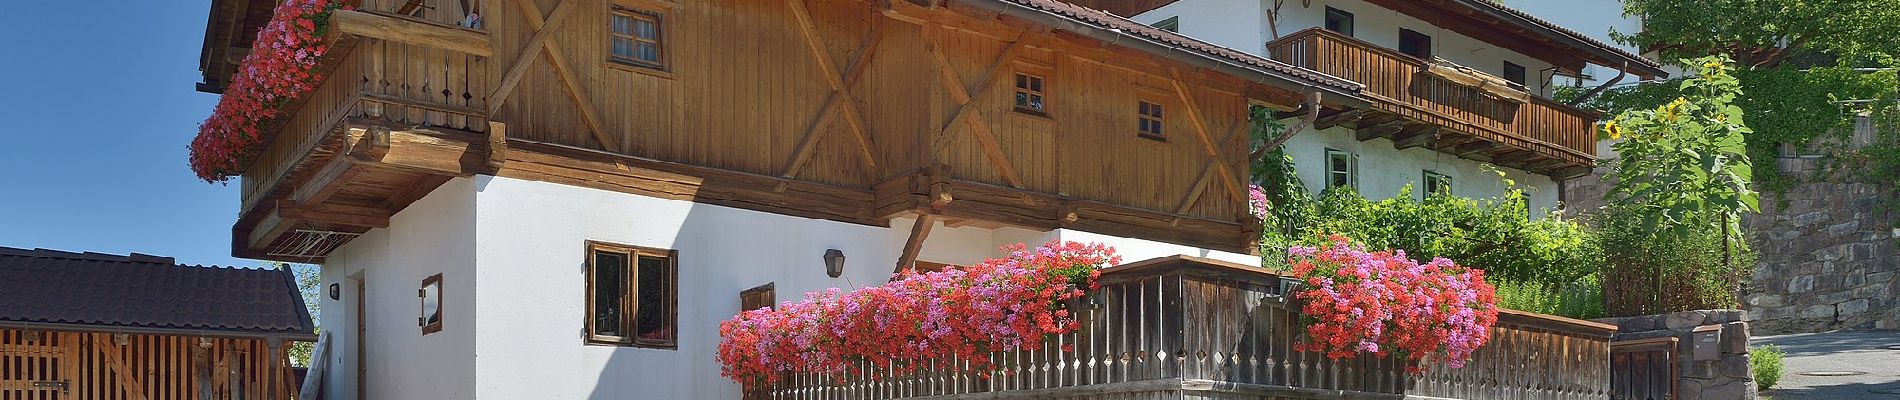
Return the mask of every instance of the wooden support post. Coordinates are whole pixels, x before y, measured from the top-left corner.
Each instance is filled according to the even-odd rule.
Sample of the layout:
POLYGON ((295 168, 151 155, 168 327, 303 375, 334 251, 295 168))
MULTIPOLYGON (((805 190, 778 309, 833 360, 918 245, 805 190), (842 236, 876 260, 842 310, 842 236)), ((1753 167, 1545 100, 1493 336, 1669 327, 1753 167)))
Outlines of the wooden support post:
POLYGON ((938 218, 936 214, 925 213, 918 215, 912 227, 910 235, 905 244, 892 274, 900 272, 914 264, 923 243, 928 236, 938 218))
POLYGON ((506 125, 500 121, 488 121, 487 140, 487 149, 485 163, 492 171, 499 172, 506 161, 507 145, 506 125))

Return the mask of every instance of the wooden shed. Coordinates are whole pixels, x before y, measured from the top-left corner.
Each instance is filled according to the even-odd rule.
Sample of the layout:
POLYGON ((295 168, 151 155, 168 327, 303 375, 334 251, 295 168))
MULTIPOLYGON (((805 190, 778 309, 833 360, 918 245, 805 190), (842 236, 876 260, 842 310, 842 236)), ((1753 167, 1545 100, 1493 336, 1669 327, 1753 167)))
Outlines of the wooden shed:
POLYGON ((295 391, 286 353, 287 341, 314 341, 312 321, 289 269, 208 267, 179 265, 171 258, 134 254, 128 256, 0 247, 0 400, 128 399, 135 400, 204 399, 289 399, 295 391))

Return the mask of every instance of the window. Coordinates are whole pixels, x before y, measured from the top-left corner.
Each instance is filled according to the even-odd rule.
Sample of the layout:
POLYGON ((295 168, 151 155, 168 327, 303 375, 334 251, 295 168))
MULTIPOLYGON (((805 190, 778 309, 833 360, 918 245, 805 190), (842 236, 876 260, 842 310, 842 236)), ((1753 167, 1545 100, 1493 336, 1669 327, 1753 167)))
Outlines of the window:
POLYGON ((587 339, 588 343, 670 349, 676 347, 677 252, 672 251, 590 242, 587 275, 587 339))
POLYGON ((1150 26, 1170 32, 1179 32, 1179 16, 1171 16, 1171 17, 1158 21, 1150 26))
POLYGON ((1139 121, 1138 130, 1138 136, 1151 139, 1161 140, 1165 140, 1163 113, 1163 108, 1162 104, 1145 101, 1139 101, 1138 116, 1139 121))
POLYGON ((1422 193, 1423 197, 1428 197, 1438 194, 1449 194, 1452 192, 1453 182, 1452 178, 1448 176, 1440 174, 1430 170, 1423 171, 1423 183, 1424 192, 1422 193))
POLYGON ((1329 30, 1349 36, 1354 35, 1354 14, 1330 7, 1325 7, 1325 29, 1329 30))
POLYGON ((417 320, 423 335, 442 331, 442 320, 443 313, 442 308, 442 274, 438 273, 424 279, 418 292, 420 300, 420 314, 417 320))
POLYGON ((1429 60, 1431 57, 1431 37, 1427 35, 1408 29, 1401 29, 1400 36, 1399 50, 1402 53, 1429 60))
POLYGON ((609 39, 611 60, 638 66, 656 69, 665 69, 664 39, 661 13, 615 5, 611 9, 609 39))
POLYGON ((1045 115, 1044 90, 1044 76, 1018 72, 1015 77, 1015 110, 1038 115, 1045 115))
POLYGON ((1357 167, 1358 155, 1340 150, 1326 149, 1327 177, 1327 189, 1343 187, 1357 191, 1357 167))
POLYGON ((1505 60, 1503 68, 1503 77, 1507 80, 1516 84, 1521 87, 1529 87, 1526 68, 1525 67, 1505 60))

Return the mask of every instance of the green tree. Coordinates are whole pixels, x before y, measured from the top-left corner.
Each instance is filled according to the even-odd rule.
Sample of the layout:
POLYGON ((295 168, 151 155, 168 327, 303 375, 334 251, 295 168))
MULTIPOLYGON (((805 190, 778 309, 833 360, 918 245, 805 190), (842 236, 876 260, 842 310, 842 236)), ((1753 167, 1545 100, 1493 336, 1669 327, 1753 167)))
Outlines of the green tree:
MULTIPOLYGON (((305 304, 311 314, 313 323, 320 318, 321 280, 321 272, 319 266, 307 264, 290 264, 278 262, 270 263, 280 267, 286 266, 291 269, 296 278, 300 293, 305 304)), ((314 349, 314 343, 304 342, 293 342, 287 350, 292 365, 307 367, 307 363, 314 349)), ((317 326, 316 331, 320 332, 321 328, 317 326)))
POLYGON ((1634 33, 1611 32, 1618 41, 1658 53, 1663 59, 1674 60, 1713 55, 1728 55, 1746 69, 1778 67, 1792 60, 1814 58, 1805 64, 1870 66, 1894 65, 1900 54, 1900 4, 1897 0, 1624 0, 1625 14, 1643 20, 1643 31, 1634 33))

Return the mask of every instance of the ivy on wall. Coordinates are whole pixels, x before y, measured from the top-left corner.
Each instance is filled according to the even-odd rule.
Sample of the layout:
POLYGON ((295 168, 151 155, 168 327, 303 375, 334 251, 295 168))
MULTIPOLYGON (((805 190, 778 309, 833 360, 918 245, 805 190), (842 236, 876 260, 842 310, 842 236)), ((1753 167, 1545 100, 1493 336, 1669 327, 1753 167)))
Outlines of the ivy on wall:
MULTIPOLYGON (((1732 71, 1746 96, 1737 97, 1732 103, 1747 112, 1752 132, 1745 134, 1749 159, 1774 161, 1784 143, 1801 146, 1813 143, 1846 143, 1853 131, 1854 116, 1860 113, 1872 114, 1879 139, 1871 146, 1855 150, 1830 145, 1808 150, 1837 156, 1815 177, 1787 176, 1769 163, 1753 169, 1753 180, 1759 191, 1780 193, 1805 180, 1850 179, 1868 182, 1891 182, 1900 177, 1900 145, 1896 145, 1895 100, 1900 83, 1894 71, 1858 71, 1852 68, 1828 67, 1808 69, 1782 68, 1732 71)), ((1654 109, 1682 96, 1681 78, 1611 89, 1580 105, 1613 116, 1628 110, 1654 109)), ((1576 89, 1560 91, 1559 98, 1575 98, 1576 89)))

